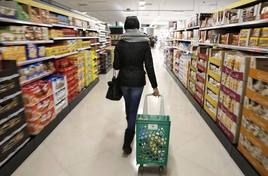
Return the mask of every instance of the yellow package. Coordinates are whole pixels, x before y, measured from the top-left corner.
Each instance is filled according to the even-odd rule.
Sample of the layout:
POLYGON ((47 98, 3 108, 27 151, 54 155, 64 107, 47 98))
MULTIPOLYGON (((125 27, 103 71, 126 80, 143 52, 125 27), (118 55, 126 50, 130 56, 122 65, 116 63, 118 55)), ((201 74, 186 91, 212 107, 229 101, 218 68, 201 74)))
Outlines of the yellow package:
POLYGON ((25 46, 10 46, 8 47, 3 47, 1 48, 3 60, 8 60, 25 61, 26 59, 26 51, 25 46))
POLYGON ((268 48, 268 38, 260 38, 259 41, 259 46, 262 47, 268 48))

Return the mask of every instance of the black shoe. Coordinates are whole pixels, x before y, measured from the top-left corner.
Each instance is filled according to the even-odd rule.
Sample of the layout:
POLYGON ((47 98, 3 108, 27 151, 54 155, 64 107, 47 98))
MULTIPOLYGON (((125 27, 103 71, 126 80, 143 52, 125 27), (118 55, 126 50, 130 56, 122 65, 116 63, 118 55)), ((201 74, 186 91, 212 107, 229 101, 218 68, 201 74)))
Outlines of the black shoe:
POLYGON ((124 143, 122 148, 124 152, 124 154, 128 155, 131 154, 132 151, 131 144, 133 140, 135 133, 135 131, 127 129, 125 130, 124 143))

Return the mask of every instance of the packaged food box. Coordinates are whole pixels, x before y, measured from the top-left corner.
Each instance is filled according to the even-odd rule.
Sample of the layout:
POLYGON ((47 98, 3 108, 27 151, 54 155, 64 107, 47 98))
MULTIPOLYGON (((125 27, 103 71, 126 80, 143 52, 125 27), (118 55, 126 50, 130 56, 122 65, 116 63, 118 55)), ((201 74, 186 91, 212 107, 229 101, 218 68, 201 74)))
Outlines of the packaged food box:
POLYGON ((17 17, 16 16, 16 10, 17 2, 11 1, 0 1, 0 17, 13 18, 17 17))
POLYGON ((24 116, 24 111, 22 107, 21 109, 11 114, 5 118, 4 117, 1 121, 0 119, 0 141, 1 141, 6 137, 8 136, 25 123, 24 116))
POLYGON ((268 38, 268 27, 265 27, 261 29, 261 33, 260 37, 263 38, 268 38))
POLYGON ((46 55, 46 47, 44 46, 39 46, 37 47, 38 51, 38 56, 39 58, 47 56, 46 55))
POLYGON ((261 19, 263 19, 268 18, 268 2, 262 2, 261 5, 260 13, 261 17, 261 19))
POLYGON ((40 133, 46 125, 47 126, 55 117, 56 116, 54 107, 50 109, 40 116, 40 118, 34 119, 31 120, 33 121, 27 121, 27 127, 28 133, 32 135, 36 135, 40 133))
POLYGON ((261 35, 262 28, 255 28, 251 30, 251 34, 250 37, 260 37, 260 33, 261 35))
POLYGON ((37 45, 32 44, 28 44, 26 47, 27 58, 28 60, 35 59, 38 57, 38 50, 37 45))
POLYGON ((32 119, 36 119, 38 118, 48 110, 52 108, 53 106, 54 108, 54 103, 53 96, 51 96, 47 98, 30 107, 26 107, 25 110, 25 116, 27 120, 28 121, 32 121, 32 119))
POLYGON ((8 60, 25 61, 26 59, 26 51, 25 46, 9 46, 7 47, 1 47, 0 49, 2 53, 2 56, 3 60, 8 60))
POLYGON ((54 94, 54 100, 55 104, 57 104, 64 99, 67 98, 68 92, 67 91, 67 87, 63 89, 62 89, 55 93, 54 94))
POLYGON ((26 127, 26 124, 24 124, 12 134, 4 139, 1 143, 0 146, 0 167, 4 164, 11 155, 18 148, 23 146, 21 145, 25 145, 25 142, 28 138, 28 134, 25 127, 26 127))
POLYGON ((239 41, 239 46, 248 46, 248 39, 246 38, 240 38, 239 41))
POLYGON ((68 106, 68 101, 67 96, 66 98, 62 100, 62 101, 57 104, 56 105, 56 109, 55 107, 56 111, 56 114, 59 114, 62 110, 68 106))
POLYGON ((31 6, 29 7, 29 11, 30 17, 32 22, 41 23, 42 23, 42 17, 41 19, 40 9, 36 7, 31 6))
POLYGON ((256 46, 254 47, 258 46, 259 42, 259 38, 257 37, 250 37, 249 44, 249 46, 254 46, 252 47, 256 46))
POLYGON ((250 36, 251 30, 252 29, 242 29, 240 32, 240 38, 248 38, 250 36))
POLYGON ((8 76, 0 78, 0 99, 5 97, 9 95, 11 95, 19 91, 20 91, 20 86, 18 85, 20 85, 18 77, 19 77, 19 74, 15 73, 15 74, 8 76))
POLYGON ((21 92, 17 92, 17 93, 7 96, 1 99, 0 100, 0 120, 8 116, 14 112, 18 111, 21 107, 23 107, 22 101, 21 92))
POLYGON ((17 3, 16 12, 16 18, 20 20, 29 21, 30 21, 29 10, 28 5, 20 3, 17 3))
POLYGON ((243 22, 247 21, 251 21, 256 20, 258 15, 259 15, 258 12, 259 6, 257 5, 253 5, 255 6, 251 6, 247 8, 245 8, 243 9, 242 16, 243 22))
POLYGON ((260 38, 259 41, 259 46, 262 47, 268 48, 268 38, 260 38))
POLYGON ((26 107, 30 107, 34 105, 52 95, 52 86, 50 81, 39 80, 29 85, 22 87, 23 96, 23 100, 24 104, 26 107))
POLYGON ((56 75, 54 75, 47 78, 47 80, 50 80, 52 84, 53 91, 54 93, 66 87, 67 86, 66 77, 64 75, 58 74, 56 75))

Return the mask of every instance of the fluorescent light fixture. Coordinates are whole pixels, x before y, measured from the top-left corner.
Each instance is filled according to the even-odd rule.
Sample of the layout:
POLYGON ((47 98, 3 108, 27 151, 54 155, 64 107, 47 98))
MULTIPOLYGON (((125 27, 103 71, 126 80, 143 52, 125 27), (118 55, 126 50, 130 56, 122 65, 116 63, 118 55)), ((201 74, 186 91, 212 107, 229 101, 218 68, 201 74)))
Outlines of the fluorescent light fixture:
POLYGON ((140 0, 139 2, 139 6, 145 6, 146 3, 145 0, 140 0))

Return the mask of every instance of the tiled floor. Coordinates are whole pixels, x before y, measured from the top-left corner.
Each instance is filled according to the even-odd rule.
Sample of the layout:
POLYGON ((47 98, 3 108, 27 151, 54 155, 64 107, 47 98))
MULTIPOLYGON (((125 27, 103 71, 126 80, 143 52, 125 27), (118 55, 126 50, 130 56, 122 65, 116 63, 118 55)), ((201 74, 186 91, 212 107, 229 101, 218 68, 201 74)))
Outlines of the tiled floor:
MULTIPOLYGON (((101 77, 100 82, 88 95, 68 116, 15 172, 12 176, 133 176, 138 175, 138 168, 135 162, 135 151, 128 157, 123 157, 121 148, 124 129, 126 125, 123 106, 123 102, 112 102, 104 99, 107 88, 106 82, 109 80, 111 75, 101 77)), ((171 129, 170 151, 168 167, 165 175, 174 176, 242 176, 242 173, 206 124, 182 92, 163 67, 163 57, 158 49, 153 52, 159 86, 161 93, 165 98, 166 111, 171 117, 172 124, 171 129)), ((146 169, 144 175, 158 175, 156 170, 146 169)), ((151 93, 151 89, 148 84, 144 93, 151 93)), ((143 110, 141 105, 139 111, 143 110)))

